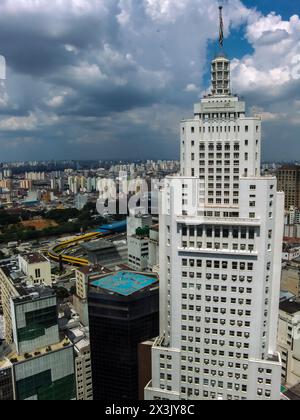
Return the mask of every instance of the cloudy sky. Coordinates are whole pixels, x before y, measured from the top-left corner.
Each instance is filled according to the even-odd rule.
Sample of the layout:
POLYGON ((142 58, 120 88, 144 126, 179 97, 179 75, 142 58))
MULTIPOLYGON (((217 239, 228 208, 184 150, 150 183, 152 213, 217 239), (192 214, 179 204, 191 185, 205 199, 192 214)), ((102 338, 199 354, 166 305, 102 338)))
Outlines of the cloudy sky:
MULTIPOLYGON (((0 160, 67 159, 178 158, 179 120, 192 115, 193 105, 209 87, 209 62, 215 53, 218 34, 218 8, 215 0, 0 0, 0 52, 7 60, 7 77, 0 87, 0 160)), ((224 15, 226 38, 225 49, 232 62, 233 89, 247 100, 249 113, 260 113, 264 119, 264 160, 300 160, 300 31, 299 0, 227 0, 224 15)))

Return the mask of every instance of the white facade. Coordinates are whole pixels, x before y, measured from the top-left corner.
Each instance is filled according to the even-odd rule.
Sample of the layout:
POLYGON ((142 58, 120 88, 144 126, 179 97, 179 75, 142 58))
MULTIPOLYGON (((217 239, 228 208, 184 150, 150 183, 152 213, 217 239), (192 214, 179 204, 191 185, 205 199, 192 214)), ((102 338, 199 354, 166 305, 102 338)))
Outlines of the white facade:
POLYGON ((149 251, 149 237, 144 237, 142 236, 140 237, 136 235, 134 236, 128 237, 128 266, 132 269, 136 271, 144 271, 148 269, 149 251))
POLYGON ((51 263, 46 258, 39 254, 28 254, 24 255, 19 255, 19 263, 20 269, 28 278, 28 283, 34 285, 40 285, 42 284, 48 286, 52 286, 51 263))
POLYGON ((77 400, 85 401, 88 400, 93 400, 92 368, 91 363, 90 343, 88 329, 81 326, 68 330, 68 337, 74 345, 75 361, 76 386, 77 392, 77 400))
POLYGON ((74 347, 76 356, 75 361, 76 382, 77 392, 77 400, 85 401, 89 400, 93 400, 92 372, 91 364, 91 360, 90 347, 89 343, 86 343, 85 348, 81 347, 81 343, 74 347))
POLYGON ((167 178, 163 194, 160 221, 160 335, 153 349, 152 382, 145 388, 145 399, 222 400, 259 400, 280 398, 281 362, 276 343, 280 284, 284 204, 284 195, 277 192, 276 177, 260 177, 261 141, 261 119, 245 117, 245 103, 229 93, 226 81, 230 80, 228 60, 221 55, 213 63, 212 71, 213 95, 206 97, 195 107, 194 118, 181 123, 181 167, 182 177, 167 178))
POLYGON ((143 215, 139 213, 135 214, 133 213, 131 216, 127 217, 127 233, 128 255, 128 266, 132 269, 138 271, 144 271, 148 269, 149 255, 149 234, 141 235, 137 234, 137 229, 143 229, 146 227, 150 228, 152 224, 152 215, 143 215))
POLYGON ((150 229, 149 242, 149 253, 148 266, 149 270, 155 270, 159 263, 159 232, 158 227, 154 226, 154 227, 150 229))
POLYGON ((79 270, 78 269, 75 271, 76 279, 76 293, 79 298, 83 300, 87 299, 88 278, 88 277, 89 276, 79 270))

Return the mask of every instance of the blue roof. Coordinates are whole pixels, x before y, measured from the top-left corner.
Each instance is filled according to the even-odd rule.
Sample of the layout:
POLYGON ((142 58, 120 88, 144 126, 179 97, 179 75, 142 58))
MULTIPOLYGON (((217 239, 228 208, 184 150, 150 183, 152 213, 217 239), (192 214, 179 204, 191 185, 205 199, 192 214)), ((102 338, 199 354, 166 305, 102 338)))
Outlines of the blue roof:
POLYGON ((96 230, 97 232, 114 231, 125 231, 127 226, 127 222, 125 219, 124 221, 114 222, 110 224, 103 225, 97 230, 96 230))
POLYGON ((129 296, 157 282, 157 279, 149 277, 135 273, 129 272, 119 272, 114 274, 95 281, 91 283, 94 286, 113 292, 117 293, 124 296, 129 296))

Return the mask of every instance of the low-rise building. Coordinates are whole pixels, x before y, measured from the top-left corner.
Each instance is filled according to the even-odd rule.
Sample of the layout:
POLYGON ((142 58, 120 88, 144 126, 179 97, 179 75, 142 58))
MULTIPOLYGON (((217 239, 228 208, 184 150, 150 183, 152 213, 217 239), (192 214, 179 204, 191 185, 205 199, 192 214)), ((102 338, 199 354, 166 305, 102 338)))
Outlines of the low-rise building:
POLYGON ((288 262, 290 262, 300 257, 300 244, 290 244, 284 243, 282 256, 282 260, 288 262))
POLYGON ((114 270, 117 265, 122 264, 126 264, 128 259, 128 248, 126 240, 122 240, 122 239, 114 241, 103 239, 98 240, 83 244, 82 247, 88 255, 88 259, 91 265, 101 265, 109 269, 114 270))
POLYGON ((298 298, 300 298, 300 271, 298 267, 289 264, 284 267, 282 271, 281 282, 281 290, 289 292, 296 296, 298 298))
POLYGON ((290 387, 294 386, 300 383, 300 302, 295 300, 291 300, 280 303, 279 323, 278 330, 278 351, 280 352, 282 360, 282 382, 290 387))

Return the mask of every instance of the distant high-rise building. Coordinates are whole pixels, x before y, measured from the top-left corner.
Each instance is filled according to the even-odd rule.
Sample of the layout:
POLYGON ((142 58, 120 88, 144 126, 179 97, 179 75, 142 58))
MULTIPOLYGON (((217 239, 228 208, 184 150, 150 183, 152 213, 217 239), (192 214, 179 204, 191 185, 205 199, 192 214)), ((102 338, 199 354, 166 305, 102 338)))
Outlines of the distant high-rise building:
POLYGON ((25 178, 28 180, 37 181, 44 181, 46 177, 44 172, 29 172, 25 174, 25 178))
POLYGON ((65 187, 65 181, 63 177, 59 177, 57 180, 57 184, 59 192, 63 192, 65 187))
POLYGON ((183 121, 181 125, 181 177, 167 177, 162 197, 162 206, 160 220, 160 336, 154 344, 152 352, 152 380, 146 388, 146 399, 193 400, 280 400, 281 368, 281 359, 277 349, 277 326, 278 322, 284 207, 284 195, 277 192, 276 178, 260 176, 261 138, 261 118, 246 117, 244 102, 230 92, 230 62, 221 50, 212 63, 212 94, 205 97, 195 107, 193 118, 183 121))
POLYGON ((88 295, 89 319, 94 400, 138 400, 139 394, 138 351, 138 344, 157 336, 159 320, 158 281, 155 276, 143 276, 135 273, 125 272, 118 272, 91 282, 88 295))
POLYGON ((285 209, 288 210, 292 207, 300 208, 300 166, 293 165, 295 166, 285 166, 277 170, 278 187, 278 191, 283 191, 285 194, 285 209))
POLYGON ((12 170, 10 169, 5 169, 3 173, 5 179, 6 178, 11 178, 12 176, 12 170))
POLYGON ((55 190, 54 191, 56 190, 58 185, 57 183, 57 179, 55 178, 54 178, 50 180, 50 186, 51 190, 55 190))
POLYGON ((27 179, 23 180, 21 180, 20 183, 20 188, 24 189, 29 190, 32 188, 32 181, 27 179))

